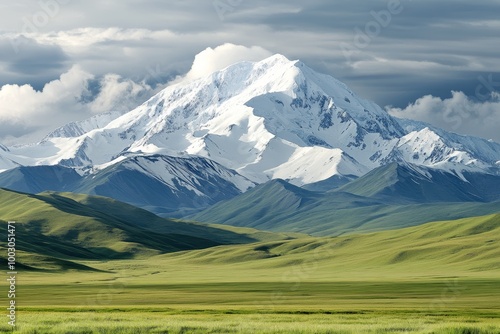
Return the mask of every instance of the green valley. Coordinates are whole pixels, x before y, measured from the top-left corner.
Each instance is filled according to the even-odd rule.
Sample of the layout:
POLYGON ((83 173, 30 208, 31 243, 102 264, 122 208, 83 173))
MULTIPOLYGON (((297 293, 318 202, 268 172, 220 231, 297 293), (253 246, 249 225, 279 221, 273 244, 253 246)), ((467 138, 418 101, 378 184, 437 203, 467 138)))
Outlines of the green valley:
MULTIPOLYGON (((1 220, 11 215, 27 226, 19 236, 20 260, 27 265, 19 273, 19 333, 408 333, 500 333, 500 251, 499 245, 500 214, 437 222, 395 230, 331 237, 314 237, 296 234, 277 234, 249 229, 206 225, 163 219, 109 199, 79 195, 47 193, 34 196, 3 191, 1 220), (105 251, 88 242, 86 224, 90 224, 102 234, 99 242, 105 251), (182 245, 162 241, 161 249, 155 240, 169 240, 167 230, 184 236, 182 245), (53 242, 64 233, 67 244, 53 242), (51 258, 53 263, 40 264, 40 257, 51 258), (33 208, 37 216, 13 203, 33 208), (49 248, 42 238, 53 238, 49 248), (128 233, 135 233, 133 241, 128 233)), ((9 327, 2 325, 0 330, 8 332, 9 327)))

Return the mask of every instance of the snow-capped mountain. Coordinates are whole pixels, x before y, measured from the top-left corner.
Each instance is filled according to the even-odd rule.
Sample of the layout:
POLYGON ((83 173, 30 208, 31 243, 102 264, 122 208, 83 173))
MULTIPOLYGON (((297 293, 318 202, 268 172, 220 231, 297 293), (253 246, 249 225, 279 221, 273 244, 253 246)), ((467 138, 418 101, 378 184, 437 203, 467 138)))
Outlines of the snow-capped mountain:
MULTIPOLYGON (((499 174, 500 144, 477 138, 455 135, 418 122, 397 119, 372 102, 360 98, 345 85, 330 76, 317 73, 299 61, 291 61, 279 54, 259 62, 246 62, 238 63, 199 80, 170 86, 135 109, 125 114, 111 113, 97 116, 87 121, 68 124, 52 133, 39 143, 0 149, 0 170, 8 170, 17 166, 58 165, 76 169, 82 176, 93 175, 135 157, 158 155, 172 159, 176 157, 202 157, 212 163, 201 168, 215 168, 215 163, 231 171, 221 176, 242 192, 253 183, 263 183, 270 179, 285 179, 298 186, 325 180, 333 176, 360 176, 390 162, 402 162, 443 170, 462 176, 462 171, 499 174)), ((149 162, 140 172, 159 180, 168 179, 168 169, 149 162)))
POLYGON ((420 156, 422 150, 418 151, 414 150, 413 155, 419 154, 420 159, 414 159, 427 161, 430 166, 447 170, 460 171, 460 164, 465 164, 471 170, 494 174, 498 174, 500 165, 499 154, 500 145, 494 142, 471 136, 465 136, 445 131, 423 122, 403 119, 397 120, 409 135, 402 138, 398 144, 398 151, 403 152, 406 147, 406 154, 410 154, 406 145, 408 136, 414 138, 411 148, 415 149, 416 147, 427 149, 427 154, 422 159, 420 156), (415 144, 416 140, 421 144, 415 144))
POLYGON ((255 186, 255 184, 237 173, 211 160, 201 157, 173 157, 161 155, 142 155, 131 157, 84 177, 72 191, 74 192, 98 195, 110 197, 142 207, 154 212, 173 216, 187 214, 188 212, 201 210, 220 201, 230 199, 255 186))
POLYGON ((86 120, 74 122, 69 123, 62 127, 55 130, 51 133, 46 136, 45 140, 50 140, 50 138, 67 138, 78 137, 84 135, 89 132, 93 130, 101 128, 105 126, 110 122, 118 117, 123 114, 122 112, 115 111, 96 115, 86 120))
POLYGON ((230 199, 255 186, 253 182, 209 159, 201 157, 173 157, 158 155, 142 155, 127 158, 106 168, 85 176, 79 175, 74 169, 58 165, 50 166, 29 166, 15 168, 0 174, 0 187, 28 193, 38 193, 47 190, 81 193, 111 197, 149 210, 154 212, 171 216, 178 216, 201 210, 220 201, 230 199))

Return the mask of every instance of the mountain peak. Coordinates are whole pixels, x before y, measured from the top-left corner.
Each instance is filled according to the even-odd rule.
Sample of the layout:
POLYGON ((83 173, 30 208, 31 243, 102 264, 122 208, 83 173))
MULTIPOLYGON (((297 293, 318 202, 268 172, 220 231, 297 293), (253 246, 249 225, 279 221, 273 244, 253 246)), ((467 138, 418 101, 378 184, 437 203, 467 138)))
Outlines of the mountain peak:
POLYGON ((283 64, 292 62, 290 59, 285 56, 281 54, 278 53, 266 58, 259 62, 259 63, 278 64, 283 64))
POLYGON ((271 179, 284 179, 297 186, 326 180, 333 176, 361 176, 376 168, 393 161, 404 162, 445 170, 471 170, 487 173, 497 169, 500 158, 500 145, 415 125, 416 130, 410 131, 408 127, 374 103, 360 98, 343 83, 328 75, 316 72, 299 61, 292 61, 279 53, 258 62, 246 62, 235 64, 204 78, 172 85, 133 110, 122 115, 109 114, 85 121, 71 124, 53 133, 40 143, 23 147, 14 147, 7 151, 0 147, 0 170, 13 168, 19 165, 65 165, 93 173, 118 163, 131 156, 161 155, 174 157, 185 156, 198 156, 212 160, 256 183, 264 183, 271 179))

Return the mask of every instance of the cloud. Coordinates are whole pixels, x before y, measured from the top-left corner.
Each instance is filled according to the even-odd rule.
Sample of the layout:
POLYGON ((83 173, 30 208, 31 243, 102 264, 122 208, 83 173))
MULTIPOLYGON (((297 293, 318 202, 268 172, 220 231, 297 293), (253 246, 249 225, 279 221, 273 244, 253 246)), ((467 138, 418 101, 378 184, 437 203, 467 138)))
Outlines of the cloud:
POLYGON ((500 127, 500 95, 496 92, 492 92, 488 101, 484 101, 470 98, 462 92, 453 91, 451 98, 444 99, 430 95, 423 96, 407 106, 406 108, 386 108, 389 113, 397 117, 411 119, 426 122, 449 131, 491 139, 500 143, 500 134, 498 130, 500 127))
MULTIPOLYGON (((292 59, 300 59, 315 69, 335 76, 361 95, 382 105, 390 104, 402 107, 422 96, 429 94, 445 98, 452 89, 472 95, 479 75, 500 74, 499 51, 497 40, 498 21, 495 16, 500 8, 500 3, 483 0, 470 3, 445 0, 438 2, 401 0, 404 10, 399 14, 391 16, 390 22, 364 48, 355 48, 349 63, 340 46, 347 44, 353 46, 357 28, 364 30, 367 24, 375 22, 372 12, 380 12, 388 9, 388 0, 377 0, 366 2, 313 0, 306 2, 296 0, 268 2, 262 0, 248 1, 216 1, 227 5, 224 20, 220 19, 213 2, 176 1, 167 3, 155 0, 137 6, 137 0, 125 0, 118 2, 70 2, 60 6, 59 14, 38 31, 25 35, 41 44, 60 47, 69 58, 65 68, 58 70, 56 76, 13 75, 0 69, 0 83, 29 83, 40 90, 46 82, 55 79, 72 64, 78 64, 86 70, 98 76, 114 73, 137 82, 145 78, 150 86, 162 85, 190 69, 192 57, 201 50, 228 42, 243 45, 257 45, 274 53, 281 53, 292 59)), ((24 19, 44 10, 37 1, 21 0, 0 13, 0 31, 10 31, 10 36, 19 36, 24 19)))
POLYGON ((0 34, 0 85, 18 83, 18 84, 29 83, 37 87, 43 87, 44 84, 59 77, 62 72, 66 71, 71 67, 68 63, 70 58, 59 45, 53 44, 46 44, 40 43, 34 39, 23 36, 9 36, 0 34))
MULTIPOLYGON (((86 70, 98 76, 104 76, 112 72, 136 82, 146 81, 153 87, 164 85, 176 77, 189 71, 194 56, 201 50, 211 45, 219 45, 225 43, 228 37, 223 34, 213 35, 206 31, 193 34, 185 34, 175 33, 167 29, 153 30, 141 28, 120 28, 116 27, 100 28, 91 28, 87 27, 55 32, 41 32, 26 34, 29 38, 13 33, 0 35, 1 38, 19 41, 31 40, 42 46, 56 47, 70 57, 66 63, 78 64, 86 70)), ((251 60, 272 54, 258 47, 246 47, 229 45, 215 49, 215 55, 225 55, 226 61, 220 59, 226 66, 230 64, 231 59, 238 61, 242 59, 247 59, 251 60)), ((36 59, 44 58, 41 51, 27 52, 20 51, 16 57, 30 57, 36 59)), ((13 56, 4 60, 6 66, 12 67, 19 63, 13 56)), ((0 63, 0 84, 13 83, 12 77, 2 83, 2 69, 0 63)), ((20 49, 25 46, 25 42, 16 42, 20 49)), ((30 61, 23 61, 20 66, 35 63, 30 61)), ((38 78, 31 77, 23 82, 32 82, 38 78)), ((5 49, 12 49, 7 42, 5 49)), ((213 59, 211 63, 215 64, 217 60, 213 59)), ((44 85, 36 85, 41 89, 44 85)))
POLYGON ((131 110, 150 97, 153 93, 153 89, 145 83, 137 83, 129 79, 124 79, 120 76, 116 74, 106 74, 100 81, 100 92, 89 105, 90 110, 94 113, 99 113, 113 111, 127 111, 131 110))
POLYGON ((171 38, 175 38, 175 34, 168 30, 151 30, 147 29, 110 27, 106 28, 95 28, 88 27, 62 31, 47 33, 39 33, 29 34, 30 38, 35 38, 41 43, 55 43, 69 50, 76 50, 85 48, 97 44, 118 44, 121 42, 156 41, 165 40, 171 38))
POLYGON ((70 70, 61 75, 59 79, 47 83, 39 92, 30 85, 5 85, 0 88, 0 140, 9 145, 23 143, 38 140, 56 128, 72 121, 85 119, 96 113, 112 111, 128 111, 135 107, 148 98, 153 94, 151 87, 143 83, 135 83, 129 79, 125 79, 115 74, 109 74, 97 79, 94 75, 83 70, 78 66, 73 66, 70 70), (94 89, 90 86, 94 83, 94 89))
POLYGON ((212 48, 209 47, 196 55, 190 70, 181 80, 184 81, 190 81, 207 76, 214 72, 218 71, 235 63, 243 61, 259 61, 272 55, 271 52, 261 47, 256 46, 248 47, 240 45, 236 45, 229 43, 228 43, 212 48))
POLYGON ((39 75, 49 70, 60 70, 65 64, 68 58, 60 46, 56 45, 40 44, 36 40, 20 36, 12 39, 4 38, 0 39, 0 44, 1 48, 0 55, 0 61, 8 64, 8 70, 20 74, 39 75))
POLYGON ((30 85, 5 85, 0 88, 0 136, 4 138, 13 137, 18 137, 39 129, 42 129, 55 123, 73 118, 78 118, 78 114, 82 110, 75 103, 87 88, 87 82, 93 76, 76 66, 65 73, 57 80, 52 81, 46 84, 42 91, 37 91, 30 85))

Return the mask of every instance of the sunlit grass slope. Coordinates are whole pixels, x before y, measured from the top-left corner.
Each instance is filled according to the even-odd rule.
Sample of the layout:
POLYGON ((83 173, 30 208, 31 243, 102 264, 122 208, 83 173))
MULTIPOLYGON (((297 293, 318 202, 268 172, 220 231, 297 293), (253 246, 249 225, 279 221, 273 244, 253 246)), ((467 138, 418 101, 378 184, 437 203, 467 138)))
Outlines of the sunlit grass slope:
POLYGON ((212 265, 232 264, 245 269, 274 271, 282 268, 298 266, 313 267, 316 279, 330 280, 340 277, 349 277, 353 279, 388 276, 392 277, 441 275, 448 276, 465 274, 471 276, 493 273, 500 274, 500 214, 468 218, 457 220, 430 223, 415 227, 373 233, 327 238, 305 238, 236 246, 215 247, 203 250, 176 253, 157 257, 173 263, 186 263, 212 265))
POLYGON ((147 211, 108 198, 66 193, 46 193, 32 195, 0 189, 0 220, 5 221, 0 226, 2 240, 6 240, 6 221, 16 221, 18 260, 20 266, 25 265, 25 269, 67 269, 84 268, 71 261, 81 259, 119 259, 143 257, 182 250, 198 249, 224 244, 245 243, 266 240, 275 240, 289 237, 288 235, 257 231, 252 229, 241 229, 225 227, 218 227, 161 218, 147 211))

